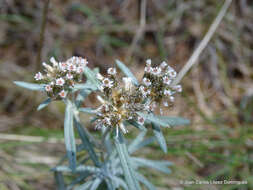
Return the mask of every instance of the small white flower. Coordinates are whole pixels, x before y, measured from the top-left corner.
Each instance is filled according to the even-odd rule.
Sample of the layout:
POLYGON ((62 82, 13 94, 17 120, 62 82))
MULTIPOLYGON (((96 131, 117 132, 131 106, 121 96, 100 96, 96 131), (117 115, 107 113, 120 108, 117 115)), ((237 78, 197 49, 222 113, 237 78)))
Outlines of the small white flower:
POLYGON ((72 72, 76 71, 76 65, 72 64, 69 64, 67 68, 68 70, 68 71, 72 72))
POLYGON ((51 56, 50 61, 53 65, 53 67, 58 67, 58 64, 54 57, 52 57, 51 56))
POLYGON ((144 69, 144 71, 148 73, 152 72, 153 68, 150 66, 146 66, 144 69))
POLYGON ((51 81, 50 84, 52 86, 55 84, 54 81, 51 81))
POLYGON ((170 96, 169 99, 171 102, 175 102, 174 101, 175 98, 172 96, 170 96))
POLYGON ((65 71, 67 70, 67 62, 59 62, 59 66, 60 70, 65 71))
POLYGON ((149 86, 152 84, 150 80, 147 78, 143 78, 143 81, 144 85, 149 86))
POLYGON ((102 85, 109 88, 113 87, 113 81, 112 81, 108 78, 104 78, 102 82, 104 84, 102 85))
POLYGON ((80 62, 82 66, 87 66, 88 62, 87 59, 83 58, 82 57, 80 62))
POLYGON ((160 66, 163 70, 168 64, 164 61, 163 61, 160 66))
POLYGON ((169 90, 165 89, 164 91, 164 95, 167 96, 171 96, 172 94, 171 90, 169 90))
POLYGON ((167 101, 163 101, 163 105, 166 107, 168 107, 168 102, 167 101))
POLYGON ((104 123, 107 125, 111 125, 111 119, 107 117, 106 116, 103 120, 103 124, 104 123))
POLYGON ((117 73, 115 68, 109 68, 107 71, 107 73, 111 75, 115 75, 117 73))
POLYGON ((73 75, 71 73, 67 73, 66 75, 67 79, 73 79, 73 75))
POLYGON ((37 80, 42 80, 44 78, 41 72, 37 72, 39 73, 36 73, 34 77, 36 81, 37 80))
POLYGON ((52 91, 52 89, 51 85, 46 85, 45 88, 46 91, 48 92, 52 91))
POLYGON ((182 86, 180 85, 176 85, 172 87, 172 89, 177 91, 178 92, 182 92, 182 86))
POLYGON ((65 98, 67 94, 63 89, 59 94, 61 98, 65 98))
POLYGON ((141 85, 140 90, 142 94, 144 98, 145 97, 151 93, 151 90, 146 87, 142 86, 141 85))
POLYGON ((62 78, 58 78, 57 80, 56 78, 56 85, 61 86, 63 86, 65 82, 66 81, 62 78))
POLYGON ((153 102, 149 105, 149 110, 152 111, 154 111, 155 107, 156 109, 156 104, 157 103, 153 102))
POLYGON ((152 74, 157 75, 159 75, 161 72, 161 68, 160 67, 156 67, 152 69, 152 74))
POLYGON ((132 80, 130 77, 123 77, 123 79, 122 79, 125 85, 125 90, 127 91, 131 91, 133 89, 133 85, 132 80))
POLYGON ((105 78, 99 73, 97 73, 96 76, 97 79, 102 80, 105 78))
POLYGON ((146 62, 146 66, 149 67, 151 66, 151 61, 152 63, 151 59, 147 59, 146 62))
POLYGON ((139 116, 138 119, 138 123, 141 125, 143 125, 145 121, 145 119, 143 117, 139 116))
POLYGON ((171 78, 175 78, 177 76, 177 72, 173 69, 169 69, 167 72, 168 74, 171 78))
POLYGON ((168 76, 164 76, 163 79, 163 83, 167 85, 170 85, 171 83, 171 81, 169 77, 168 76))
POLYGON ((84 70, 83 66, 78 66, 80 67, 77 67, 76 71, 78 72, 76 73, 80 73, 79 74, 84 72, 84 70))

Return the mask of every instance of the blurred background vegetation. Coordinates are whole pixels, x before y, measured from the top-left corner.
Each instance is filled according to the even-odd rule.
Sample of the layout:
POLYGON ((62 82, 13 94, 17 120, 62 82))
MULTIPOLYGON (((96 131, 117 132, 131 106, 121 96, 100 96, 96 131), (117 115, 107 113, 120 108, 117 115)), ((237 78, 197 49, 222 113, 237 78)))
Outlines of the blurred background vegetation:
MULTIPOLYGON (((31 82, 34 74, 40 69, 41 61, 48 61, 51 56, 55 56, 59 60, 64 60, 72 55, 76 55, 88 58, 90 67, 100 67, 102 72, 114 64, 114 59, 120 59, 128 65, 138 78, 142 76, 145 60, 150 57, 156 64, 165 60, 179 72, 203 37, 222 5, 223 1, 215 0, 148 0, 146 5, 142 6, 142 0, 106 0, 94 1, 46 0, 42 1, 30 0, 23 1, 17 0, 0 0, 0 190, 48 190, 55 189, 53 174, 48 170, 57 163, 60 156, 64 155, 65 148, 61 140, 63 136, 63 130, 64 105, 59 102, 55 102, 45 109, 37 112, 36 107, 46 96, 17 87, 13 84, 14 80, 31 82), (44 137, 43 142, 34 143, 37 139, 27 142, 27 136, 44 137), (6 140, 7 134, 12 134, 12 140, 6 140), (141 21, 143 13, 145 13, 146 19, 141 21), (46 14, 47 22, 43 19, 46 14)), ((148 158, 164 159, 174 162, 173 172, 170 176, 162 175, 153 171, 145 172, 146 176, 161 190, 201 189, 228 190, 236 189, 249 190, 253 189, 253 0, 234 0, 229 10, 208 46, 200 57, 198 65, 194 66, 181 83, 185 92, 176 97, 175 104, 165 111, 166 115, 182 116, 191 120, 191 125, 168 129, 164 130, 168 146, 168 154, 164 154, 156 144, 137 153, 148 158), (248 180, 248 185, 180 185, 180 180, 225 180, 248 180)), ((92 106, 96 101, 92 95, 83 106, 92 106)), ((95 131, 92 126, 86 125, 93 134, 97 135, 100 131, 95 131)), ((135 137, 134 131, 130 131, 128 138, 135 137)), ((87 124, 89 118, 82 118, 87 124)))

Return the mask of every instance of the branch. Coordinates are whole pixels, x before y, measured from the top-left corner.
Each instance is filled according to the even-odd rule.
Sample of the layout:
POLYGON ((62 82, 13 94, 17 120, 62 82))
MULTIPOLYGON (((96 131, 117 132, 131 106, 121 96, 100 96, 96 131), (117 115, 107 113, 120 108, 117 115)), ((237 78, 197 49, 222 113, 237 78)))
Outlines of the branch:
POLYGON ((175 85, 179 83, 187 72, 188 72, 193 65, 196 64, 198 59, 200 55, 207 45, 214 34, 217 28, 221 22, 227 11, 227 10, 232 2, 232 0, 226 0, 221 9, 219 13, 213 22, 208 31, 199 45, 190 58, 184 66, 179 73, 177 77, 173 82, 172 85, 175 85))

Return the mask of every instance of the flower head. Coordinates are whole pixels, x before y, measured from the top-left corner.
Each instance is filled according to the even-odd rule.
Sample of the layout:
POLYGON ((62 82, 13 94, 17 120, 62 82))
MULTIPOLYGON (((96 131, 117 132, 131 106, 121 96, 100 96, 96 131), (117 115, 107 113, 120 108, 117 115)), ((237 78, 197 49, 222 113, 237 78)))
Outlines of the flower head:
POLYGON ((158 66, 156 67, 152 67, 151 62, 151 60, 147 60, 146 63, 145 72, 142 81, 143 83, 141 84, 139 89, 143 97, 150 99, 151 102, 155 102, 163 105, 167 107, 167 104, 162 102, 166 102, 168 101, 173 102, 174 100, 174 94, 182 91, 182 89, 181 85, 172 86, 172 83, 175 79, 177 75, 176 71, 171 67, 164 61, 158 66))
POLYGON ((46 85, 45 88, 46 91, 48 92, 52 91, 52 89, 51 85, 46 85))
MULTIPOLYGON (((182 91, 181 85, 172 86, 172 83, 175 77, 175 72, 166 62, 162 62, 159 67, 152 67, 150 58, 146 62, 145 72, 141 83, 138 85, 133 84, 132 79, 128 77, 118 78, 117 73, 115 68, 109 68, 107 71, 108 76, 103 76, 99 73, 95 76, 101 82, 100 91, 101 95, 97 96, 97 98, 101 104, 96 110, 97 119, 95 122, 95 128, 108 127, 116 127, 116 135, 120 129, 124 134, 128 131, 124 125, 124 121, 134 120, 142 126, 146 120, 138 115, 139 112, 154 112, 158 105, 163 105, 168 108, 168 102, 174 102, 174 94, 182 91)), ((162 113, 162 109, 160 109, 160 113, 162 113)))
POLYGON ((171 80, 168 76, 164 76, 163 79, 163 83, 167 85, 170 85, 171 84, 171 80))
POLYGON ((108 78, 104 78, 102 82, 104 87, 112 88, 113 86, 113 81, 108 78))
POLYGON ((143 82, 145 86, 150 86, 152 84, 150 80, 151 79, 145 78, 143 78, 143 82))
POLYGON ((39 73, 36 73, 34 77, 36 81, 37 80, 42 80, 44 78, 42 74, 40 73, 42 72, 37 72, 39 73))
POLYGON ((58 78, 57 80, 56 78, 56 85, 61 86, 63 86, 65 82, 66 81, 62 78, 58 78))
POLYGON ((139 116, 138 117, 138 123, 141 125, 143 125, 145 121, 145 119, 143 117, 139 116))
POLYGON ((55 58, 51 56, 50 61, 51 65, 44 62, 42 64, 45 69, 45 75, 41 75, 43 74, 39 72, 35 75, 34 79, 40 83, 45 84, 45 88, 44 88, 47 93, 49 97, 56 99, 64 98, 68 93, 70 91, 72 91, 73 87, 76 83, 80 82, 82 78, 82 74, 88 62, 86 59, 80 57, 76 57, 74 56, 72 57, 66 61, 61 62, 57 62, 55 58))
POLYGON ((161 72, 162 71, 160 67, 156 67, 152 69, 152 74, 157 75, 159 75, 161 72))
POLYGON ((109 68, 107 71, 108 74, 110 75, 114 75, 118 72, 116 72, 116 68, 109 68))
POLYGON ((61 98, 65 98, 67 94, 67 92, 63 90, 59 93, 59 95, 61 98))

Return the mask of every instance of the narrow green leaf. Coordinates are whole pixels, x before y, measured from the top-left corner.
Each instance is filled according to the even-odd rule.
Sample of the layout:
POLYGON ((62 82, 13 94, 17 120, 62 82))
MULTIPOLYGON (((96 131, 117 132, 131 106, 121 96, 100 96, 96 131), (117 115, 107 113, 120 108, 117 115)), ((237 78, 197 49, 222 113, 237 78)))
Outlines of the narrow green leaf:
POLYGON ((94 91, 98 89, 94 86, 94 85, 89 82, 87 82, 83 84, 75 84, 74 89, 75 90, 81 90, 86 89, 94 91))
POLYGON ((123 136, 119 130, 119 134, 118 137, 115 137, 115 145, 120 161, 124 174, 124 176, 126 180, 129 190, 141 190, 140 186, 134 175, 134 172, 132 167, 131 166, 132 163, 131 163, 127 149, 126 145, 124 141, 123 136))
MULTIPOLYGON (((95 173, 100 172, 100 169, 96 167, 90 166, 86 166, 82 165, 77 167, 76 166, 75 172, 78 173, 85 172, 87 171, 91 173, 95 173)), ((70 167, 66 166, 58 166, 56 167, 51 169, 52 171, 65 172, 72 172, 72 169, 70 167)))
POLYGON ((94 163, 95 165, 95 166, 99 167, 100 165, 100 163, 96 154, 94 150, 93 146, 90 141, 87 134, 86 133, 83 128, 81 124, 75 119, 74 118, 75 125, 77 129, 79 135, 82 141, 82 142, 85 146, 85 148, 88 152, 90 156, 90 157, 94 163))
POLYGON ((65 190, 65 187, 64 180, 63 176, 61 172, 54 172, 55 181, 57 186, 57 190, 65 190))
POLYGON ((38 91, 44 91, 44 86, 46 85, 42 84, 31 83, 19 81, 14 81, 14 83, 18 86, 31 90, 38 91))
POLYGON ((108 190, 116 190, 116 188, 112 180, 110 179, 105 178, 104 181, 105 179, 106 185, 108 190))
POLYGON ((138 85, 138 81, 134 75, 130 70, 129 68, 128 70, 128 67, 124 65, 121 61, 117 60, 116 59, 116 64, 121 71, 128 77, 132 79, 133 84, 138 85))
POLYGON ((96 77, 96 71, 93 71, 87 67, 85 67, 84 72, 84 73, 87 78, 89 83, 94 85, 94 88, 98 89, 100 86, 100 82, 96 77))
POLYGON ((168 123, 167 123, 163 120, 157 117, 156 115, 152 114, 146 114, 141 112, 137 112, 139 113, 137 114, 145 119, 145 122, 152 122, 165 127, 169 126, 168 123))
POLYGON ((131 160, 132 164, 138 167, 149 167, 165 173, 168 174, 172 173, 170 172, 172 171, 168 168, 167 167, 168 165, 172 165, 172 163, 167 161, 155 161, 142 158, 132 157, 131 156, 131 160))
POLYGON ((146 134, 146 131, 142 131, 133 141, 128 147, 128 151, 131 153, 134 149, 136 147, 142 142, 146 134))
POLYGON ((153 132, 157 140, 157 141, 159 144, 164 153, 167 153, 167 146, 166 141, 160 128, 160 126, 155 124, 156 123, 151 123, 152 125, 153 132))
POLYGON ((100 178, 96 178, 91 186, 90 190, 96 190, 98 188, 102 181, 100 178))
POLYGON ((79 108, 79 111, 90 114, 95 114, 96 113, 94 109, 90 108, 79 108))
POLYGON ((79 108, 84 100, 92 91, 88 89, 84 89, 80 90, 80 91, 77 96, 75 103, 77 108, 79 108))
POLYGON ((147 114, 140 112, 138 112, 138 116, 139 115, 145 118, 146 121, 155 123, 155 124, 165 127, 171 126, 186 125, 190 124, 190 121, 187 119, 179 117, 175 117, 163 116, 151 114, 147 114))
POLYGON ((88 172, 84 173, 82 173, 75 179, 67 186, 67 190, 72 190, 75 185, 79 184, 84 181, 88 176, 89 178, 91 174, 88 172))
POLYGON ((67 100, 66 105, 64 126, 64 134, 65 142, 67 153, 68 158, 70 167, 73 170, 75 170, 76 166, 76 149, 74 133, 73 122, 73 109, 72 104, 69 100, 68 102, 67 100))
POLYGON ((156 187, 147 180, 144 176, 139 173, 136 172, 135 174, 138 180, 139 181, 143 184, 150 190, 156 190, 156 187))
POLYGON ((147 130, 144 126, 137 123, 136 121, 132 120, 127 120, 129 121, 124 122, 129 125, 129 124, 132 125, 140 130, 145 131, 147 130))
POLYGON ((91 180, 92 181, 88 181, 80 186, 74 189, 75 190, 90 190, 91 184, 92 186, 93 181, 91 180))
POLYGON ((114 176, 112 176, 112 180, 117 184, 117 189, 119 187, 123 187, 123 189, 128 190, 127 184, 126 184, 124 180, 123 181, 120 177, 114 176))
POLYGON ((155 137, 152 137, 144 140, 143 141, 132 148, 130 149, 132 150, 129 150, 130 155, 131 154, 140 149, 154 142, 155 141, 155 137))
POLYGON ((50 103, 51 103, 51 98, 49 98, 47 99, 40 104, 37 109, 38 111, 44 108, 50 103))

